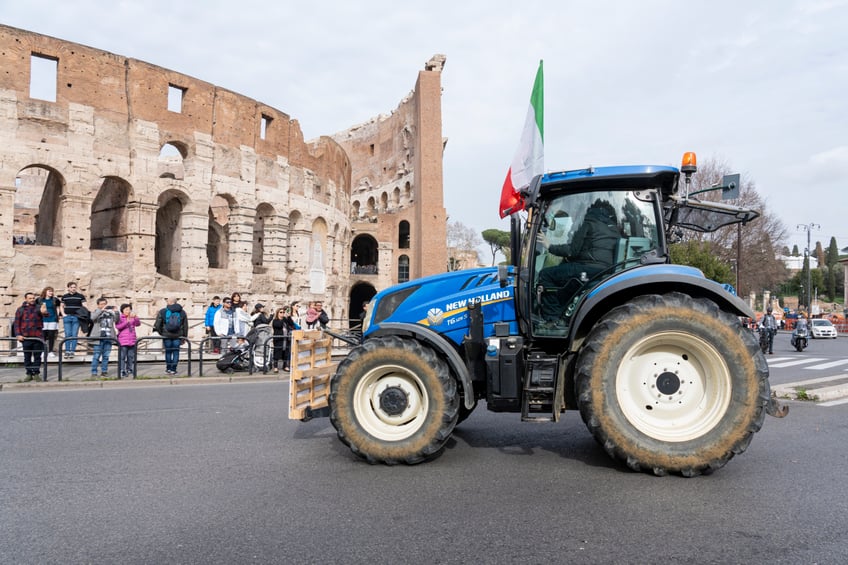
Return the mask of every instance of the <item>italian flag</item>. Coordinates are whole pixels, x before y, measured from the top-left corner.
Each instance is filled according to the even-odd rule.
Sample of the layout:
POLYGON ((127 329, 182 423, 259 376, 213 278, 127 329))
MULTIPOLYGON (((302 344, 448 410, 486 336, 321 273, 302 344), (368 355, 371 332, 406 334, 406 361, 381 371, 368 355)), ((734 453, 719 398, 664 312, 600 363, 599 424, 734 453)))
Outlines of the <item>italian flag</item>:
POLYGON ((524 209, 524 201, 519 191, 529 186, 534 176, 544 173, 543 118, 543 62, 540 61, 531 96, 530 103, 520 143, 505 179, 500 200, 499 212, 501 218, 524 209))

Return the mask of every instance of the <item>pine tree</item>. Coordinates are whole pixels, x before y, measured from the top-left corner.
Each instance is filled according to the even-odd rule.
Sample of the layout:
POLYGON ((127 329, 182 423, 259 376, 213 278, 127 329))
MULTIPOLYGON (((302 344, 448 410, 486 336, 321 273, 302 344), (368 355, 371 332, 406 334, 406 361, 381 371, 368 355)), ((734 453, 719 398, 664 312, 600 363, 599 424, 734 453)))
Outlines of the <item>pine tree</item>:
POLYGON ((836 239, 835 237, 831 237, 827 252, 826 260, 826 264, 828 268, 832 268, 836 266, 838 262, 839 256, 839 251, 836 239))

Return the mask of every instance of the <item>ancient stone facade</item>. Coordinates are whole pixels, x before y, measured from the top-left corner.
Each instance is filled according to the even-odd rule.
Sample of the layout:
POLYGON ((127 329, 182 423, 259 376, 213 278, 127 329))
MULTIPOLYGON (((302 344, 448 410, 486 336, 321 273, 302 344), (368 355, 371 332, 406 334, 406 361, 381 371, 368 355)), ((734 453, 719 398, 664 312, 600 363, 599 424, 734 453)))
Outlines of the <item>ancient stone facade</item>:
POLYGON ((352 309, 357 305, 356 297, 370 298, 374 291, 401 282, 445 271, 447 267, 447 217, 443 202, 442 157, 445 143, 441 130, 441 84, 440 75, 445 63, 444 55, 437 55, 425 64, 414 89, 391 115, 378 117, 333 136, 349 155, 353 164, 351 182, 353 240, 351 246, 351 261, 352 309))
POLYGON ((10 27, 0 26, 0 273, 0 317, 10 317, 26 292, 53 285, 59 294, 72 279, 88 297, 104 295, 115 303, 131 301, 143 317, 152 317, 169 295, 177 297, 198 325, 210 295, 240 291, 252 302, 278 305, 285 301, 323 299, 335 319, 357 316, 362 300, 402 278, 445 271, 445 213, 442 203, 441 73, 444 57, 431 60, 419 75, 415 89, 393 113, 342 133, 305 142, 298 122, 279 110, 220 87, 145 62, 10 27), (34 69, 52 67, 53 92, 35 94, 34 69))

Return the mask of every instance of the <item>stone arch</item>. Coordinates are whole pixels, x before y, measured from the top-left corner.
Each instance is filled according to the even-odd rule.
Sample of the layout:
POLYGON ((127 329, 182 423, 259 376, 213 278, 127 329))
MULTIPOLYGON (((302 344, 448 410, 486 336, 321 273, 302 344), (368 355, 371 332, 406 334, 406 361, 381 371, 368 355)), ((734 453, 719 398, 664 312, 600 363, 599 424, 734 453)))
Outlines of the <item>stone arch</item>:
POLYGON ((252 258, 253 272, 258 273, 264 272, 264 266, 265 244, 266 237, 265 230, 266 224, 272 220, 276 213, 274 207, 267 203, 262 203, 257 207, 254 220, 253 231, 252 258))
POLYGON ((182 258, 182 214, 189 201, 187 195, 177 190, 168 190, 160 194, 156 216, 155 264, 157 273, 175 279, 179 280, 181 276, 182 258))
POLYGON ((66 182, 62 175, 53 168, 41 165, 31 165, 20 170, 15 180, 16 189, 13 210, 13 243, 18 244, 33 244, 49 246, 62 246, 62 216, 60 206, 65 190, 66 182))
POLYGON ((184 143, 175 141, 169 141, 161 146, 158 161, 158 178, 169 178, 179 180, 184 180, 185 176, 185 160, 188 154, 188 148, 184 143))
POLYGON ((215 195, 211 200, 208 212, 207 253, 208 268, 215 268, 224 269, 228 268, 229 259, 230 227, 229 218, 235 201, 230 195, 215 195))
POLYGON ((398 259, 398 273, 397 282, 401 283, 409 281, 410 276, 409 273, 409 269, 410 261, 408 255, 400 255, 398 259))
POLYGON ((394 208, 399 208, 401 203, 401 201, 400 188, 396 186, 392 192, 392 204, 394 208))
POLYGON ((207 260, 209 268, 224 268, 221 264, 221 260, 227 257, 226 249, 227 243, 227 235, 224 230, 224 227, 216 223, 210 208, 209 217, 207 243, 207 260))
POLYGON ((378 265, 379 253, 377 240, 371 234, 360 234, 354 238, 351 244, 351 272, 355 274, 378 274, 378 265))
POLYGON ((354 200, 352 206, 352 216, 355 218, 359 218, 361 211, 360 213, 360 208, 361 204, 360 204, 359 200, 354 200))
POLYGON ((381 193, 380 200, 380 210, 384 212, 384 211, 388 210, 388 201, 389 203, 387 191, 386 193, 385 191, 381 193))
POLYGON ((413 193, 411 185, 409 182, 405 182, 403 197, 407 204, 412 203, 413 199, 413 193))
POLYGON ((398 223, 398 248, 403 249, 410 249, 410 226, 409 221, 403 220, 398 223))
POLYGON ((376 202, 374 197, 373 196, 368 198, 367 203, 367 213, 370 217, 376 214, 376 202))
POLYGON ((127 218, 127 204, 130 198, 131 188, 128 182, 118 177, 105 177, 92 204, 90 224, 90 249, 126 252, 128 235, 127 218))
POLYGON ((349 328, 358 327, 361 323, 361 316, 363 312, 363 303, 369 302, 377 292, 374 286, 366 282, 358 282, 351 287, 349 298, 349 305, 348 309, 349 315, 349 328))
POLYGON ((297 210, 293 210, 289 216, 289 225, 290 229, 302 229, 302 223, 303 217, 301 213, 297 210))

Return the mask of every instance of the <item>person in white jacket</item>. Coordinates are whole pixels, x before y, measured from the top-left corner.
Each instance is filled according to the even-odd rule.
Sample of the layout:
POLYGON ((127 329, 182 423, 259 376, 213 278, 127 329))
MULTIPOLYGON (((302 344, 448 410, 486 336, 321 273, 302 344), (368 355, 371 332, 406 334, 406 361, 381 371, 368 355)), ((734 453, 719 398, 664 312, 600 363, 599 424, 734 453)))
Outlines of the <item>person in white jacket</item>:
POLYGON ((221 351, 226 352, 235 345, 236 328, 237 318, 236 313, 230 298, 224 298, 221 308, 218 309, 214 316, 213 325, 216 334, 221 337, 221 351))
POLYGON ((246 301, 242 301, 237 307, 234 305, 236 317, 235 334, 237 337, 244 338, 250 330, 253 324, 250 313, 248 310, 248 305, 246 301))

